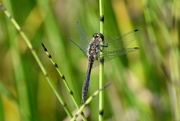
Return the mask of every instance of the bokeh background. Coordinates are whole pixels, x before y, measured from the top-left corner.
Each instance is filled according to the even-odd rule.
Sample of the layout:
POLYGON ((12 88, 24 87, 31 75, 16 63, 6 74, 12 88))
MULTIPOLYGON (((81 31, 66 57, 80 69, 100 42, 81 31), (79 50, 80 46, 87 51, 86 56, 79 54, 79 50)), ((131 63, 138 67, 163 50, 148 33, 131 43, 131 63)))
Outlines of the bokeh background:
MULTIPOLYGON (((105 89, 105 110, 104 116, 106 121, 180 121, 180 57, 180 47, 179 43, 180 29, 180 0, 105 0, 105 32, 104 36, 110 38, 122 35, 132 30, 136 29, 140 29, 140 35, 129 47, 139 46, 140 50, 117 58, 105 63, 105 82, 112 82, 111 86, 105 89)), ((0 0, 7 9, 14 17, 25 33, 30 40, 34 48, 53 81, 72 112, 76 109, 64 84, 58 74, 41 47, 41 41, 45 44, 52 56, 59 66, 61 72, 65 75, 67 82, 72 90, 77 101, 81 104, 81 90, 87 67, 87 60, 83 53, 68 39, 71 38, 76 41, 79 41, 79 35, 76 26, 76 20, 80 23, 87 35, 91 38, 93 33, 99 31, 99 4, 97 0, 17 0, 0 0)), ((0 121, 59 121, 67 119, 67 115, 50 87, 26 44, 13 25, 1 9, 0 12, 0 121)), ((98 97, 95 97, 84 112, 88 115, 88 120, 93 121, 98 120, 98 97)), ((89 92, 88 97, 98 88, 98 66, 92 70, 89 92)))

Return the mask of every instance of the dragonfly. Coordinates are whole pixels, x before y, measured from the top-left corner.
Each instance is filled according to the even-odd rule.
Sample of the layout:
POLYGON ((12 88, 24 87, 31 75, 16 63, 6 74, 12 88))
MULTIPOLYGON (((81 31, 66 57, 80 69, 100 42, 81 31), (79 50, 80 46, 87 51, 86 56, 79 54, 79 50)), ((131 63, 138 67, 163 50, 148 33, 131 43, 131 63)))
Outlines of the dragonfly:
POLYGON ((100 54, 100 53, 102 50, 101 48, 103 48, 103 53, 104 60, 105 62, 121 55, 122 55, 139 50, 139 47, 127 48, 127 47, 130 43, 134 41, 139 34, 139 30, 137 29, 129 32, 121 36, 116 37, 111 39, 106 40, 106 38, 104 41, 104 36, 100 32, 94 33, 92 38, 90 39, 89 39, 79 23, 79 22, 76 23, 77 27, 80 38, 80 44, 71 39, 70 39, 85 55, 88 59, 88 66, 86 74, 82 88, 82 103, 84 103, 88 91, 90 78, 91 71, 93 67, 94 62, 97 60, 97 61, 101 61, 100 54))

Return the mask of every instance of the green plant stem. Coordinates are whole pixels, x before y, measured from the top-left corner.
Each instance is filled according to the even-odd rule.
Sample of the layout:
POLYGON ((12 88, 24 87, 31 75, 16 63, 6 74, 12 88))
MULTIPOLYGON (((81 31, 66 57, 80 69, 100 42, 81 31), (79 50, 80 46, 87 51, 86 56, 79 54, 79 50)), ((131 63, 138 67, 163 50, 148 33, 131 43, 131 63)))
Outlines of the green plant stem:
POLYGON ((38 64, 40 68, 45 76, 48 83, 51 87, 58 99, 63 106, 66 112, 70 117, 71 119, 73 116, 67 105, 63 99, 60 94, 59 94, 57 89, 52 81, 52 80, 47 73, 47 72, 39 58, 37 54, 29 40, 22 30, 18 24, 8 11, 6 9, 3 5, 4 4, 0 3, 0 7, 4 12, 13 24, 22 37, 25 42, 29 48, 31 52, 38 64))
MULTIPOLYGON (((42 46, 45 52, 49 58, 51 62, 54 66, 59 74, 59 75, 62 79, 64 83, 64 84, 66 87, 74 103, 77 109, 78 108, 80 111, 80 106, 78 105, 73 93, 73 92, 70 88, 65 78, 65 77, 61 72, 58 65, 57 64, 52 58, 52 57, 43 43, 42 42, 42 46)), ((87 121, 87 120, 83 112, 81 114, 83 120, 86 121, 87 121)))
POLYGON ((110 82, 106 84, 101 88, 95 91, 85 102, 80 108, 76 114, 77 115, 73 115, 75 116, 70 120, 73 121, 81 114, 83 110, 94 98, 95 97, 106 88, 109 86, 110 86, 111 83, 110 82))
MULTIPOLYGON (((101 62, 99 68, 99 88, 100 90, 103 86, 105 82, 104 81, 104 63, 103 50, 103 46, 101 49, 102 51, 100 53, 100 60, 101 62)), ((99 0, 100 17, 100 33, 104 34, 104 0, 99 0)), ((99 95, 99 118, 98 116, 99 121, 103 121, 104 119, 103 120, 104 106, 104 91, 102 90, 99 95)), ((101 45, 103 45, 103 42, 101 42, 101 45)))
MULTIPOLYGON (((32 114, 30 110, 30 104, 28 96, 28 88, 25 77, 24 70, 20 54, 19 46, 16 40, 17 40, 16 33, 17 33, 15 29, 10 23, 11 22, 7 20, 7 31, 8 29, 9 40, 11 48, 11 55, 13 59, 11 60, 12 62, 14 72, 15 82, 17 88, 16 89, 18 96, 17 104, 18 104, 19 109, 18 109, 20 113, 21 119, 26 121, 30 121, 31 118, 32 120, 32 114)), ((12 11, 11 2, 8 0, 6 0, 4 3, 7 7, 8 5, 9 11, 13 12, 12 11)), ((6 19, 8 19, 7 17, 6 19)))

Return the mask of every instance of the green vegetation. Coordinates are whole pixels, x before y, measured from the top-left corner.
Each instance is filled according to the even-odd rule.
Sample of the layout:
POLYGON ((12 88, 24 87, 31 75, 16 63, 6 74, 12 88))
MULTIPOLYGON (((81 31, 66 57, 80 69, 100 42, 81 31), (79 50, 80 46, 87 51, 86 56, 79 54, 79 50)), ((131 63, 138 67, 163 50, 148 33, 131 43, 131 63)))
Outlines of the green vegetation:
MULTIPOLYGON (((70 113, 77 112, 77 106, 81 107, 81 91, 87 67, 87 59, 83 54, 68 38, 79 41, 79 35, 76 26, 76 20, 80 23, 87 35, 91 38, 93 33, 99 31, 99 1, 80 1, 66 0, 68 1, 28 0, 25 1, 21 0, 15 1, 5 0, 1 1, 2 3, 15 19, 18 23, 30 41, 32 45, 50 78, 48 82, 37 62, 29 49, 27 44, 11 22, 1 9, 0 10, 0 107, 0 121, 59 121, 68 117, 63 105, 59 102, 59 94, 69 107, 70 113), (57 63, 61 72, 65 77, 66 81, 73 93, 74 99, 77 105, 74 102, 62 79, 43 50, 41 43, 45 44, 49 52, 57 63)), ((141 50, 114 59, 105 63, 104 68, 105 75, 104 79, 106 83, 110 81, 111 85, 104 90, 105 97, 104 106, 104 119, 122 121, 128 120, 133 121, 176 121, 180 120, 180 91, 179 87, 180 81, 180 48, 179 44, 180 26, 180 17, 179 13, 180 7, 180 0, 171 1, 155 0, 148 1, 144 0, 138 1, 132 1, 112 0, 104 2, 104 14, 105 18, 104 27, 104 33, 105 39, 122 35, 134 29, 140 29, 140 34, 136 41, 130 44, 129 47, 139 46, 141 50)), ((98 103, 98 97, 95 97, 84 110, 85 115, 88 115, 88 120, 94 121, 98 119, 99 104, 98 103)), ((94 93, 99 87, 99 76, 98 69, 96 66, 92 71, 89 89, 87 97, 94 93)))

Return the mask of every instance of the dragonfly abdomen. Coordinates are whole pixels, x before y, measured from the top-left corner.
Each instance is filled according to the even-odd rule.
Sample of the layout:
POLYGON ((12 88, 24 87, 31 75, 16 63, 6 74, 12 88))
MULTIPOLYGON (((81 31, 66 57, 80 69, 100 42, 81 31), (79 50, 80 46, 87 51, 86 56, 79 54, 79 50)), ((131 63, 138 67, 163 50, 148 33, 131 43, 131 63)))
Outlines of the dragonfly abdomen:
POLYGON ((93 64, 94 60, 90 59, 88 61, 88 69, 87 70, 85 79, 83 84, 82 91, 82 103, 84 103, 86 95, 87 95, 89 84, 91 71, 93 64))

